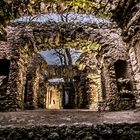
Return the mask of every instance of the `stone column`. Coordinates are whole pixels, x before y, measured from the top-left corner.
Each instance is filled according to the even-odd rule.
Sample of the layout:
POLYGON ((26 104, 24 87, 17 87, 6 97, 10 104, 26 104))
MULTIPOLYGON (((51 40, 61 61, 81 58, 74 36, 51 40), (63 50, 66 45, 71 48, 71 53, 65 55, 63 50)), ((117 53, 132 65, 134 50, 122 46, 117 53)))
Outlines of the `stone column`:
POLYGON ((18 79, 19 81, 18 70, 18 65, 16 60, 14 59, 12 59, 11 62, 10 67, 9 78, 7 86, 6 100, 5 109, 7 111, 14 111, 18 110, 23 109, 23 104, 22 100, 21 95, 18 91, 18 84, 19 86, 18 82, 19 83, 18 79))
POLYGON ((99 102, 102 101, 102 96, 101 98, 102 93, 101 84, 101 75, 99 74, 89 73, 87 74, 88 84, 88 89, 87 93, 89 94, 89 109, 91 109, 95 111, 98 111, 99 107, 99 102))
POLYGON ((140 66, 139 66, 135 51, 133 47, 132 48, 131 47, 129 51, 130 59, 131 63, 134 77, 134 82, 133 82, 135 85, 136 91, 135 89, 136 103, 136 107, 140 107, 140 66))

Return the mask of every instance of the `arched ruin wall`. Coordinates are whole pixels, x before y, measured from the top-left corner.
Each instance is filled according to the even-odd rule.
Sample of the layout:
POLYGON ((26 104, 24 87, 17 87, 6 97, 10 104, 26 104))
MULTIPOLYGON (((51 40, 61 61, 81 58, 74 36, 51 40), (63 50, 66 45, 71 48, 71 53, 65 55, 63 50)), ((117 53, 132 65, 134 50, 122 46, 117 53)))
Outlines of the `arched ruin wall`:
MULTIPOLYGON (((108 48, 107 53, 103 54, 103 60, 108 70, 111 74, 111 69, 110 71, 109 67, 114 64, 114 62, 120 59, 128 60, 129 58, 128 53, 127 55, 128 48, 121 38, 121 30, 114 26, 110 25, 104 27, 103 29, 91 25, 87 26, 86 25, 64 24, 60 23, 59 25, 60 29, 58 31, 57 24, 55 23, 49 23, 46 27, 46 25, 33 24, 29 25, 23 29, 23 25, 22 24, 18 26, 6 28, 11 31, 8 36, 9 38, 8 40, 12 45, 14 51, 15 57, 17 56, 16 61, 15 63, 22 58, 22 55, 28 56, 26 57, 28 58, 25 57, 25 65, 27 62, 27 60, 30 55, 31 52, 35 52, 35 53, 40 50, 43 50, 53 45, 53 47, 57 47, 62 43, 61 41, 61 37, 60 33, 65 33, 66 39, 72 40, 77 38, 84 39, 92 41, 96 41, 103 47, 108 44, 108 48), (23 54, 24 53, 21 53, 20 49, 22 46, 23 51, 27 51, 23 54), (28 45, 27 49, 24 50, 25 45, 27 43, 28 45), (12 34, 13 34, 17 35, 13 38, 12 34), (81 30, 83 31, 79 31, 79 27, 81 30), (16 51, 17 53, 16 55, 15 53, 16 51), (69 28, 66 27, 68 26, 69 28)), ((112 82, 115 79, 111 79, 111 75, 110 73, 109 76, 105 82, 108 83, 109 81, 109 86, 105 88, 109 91, 111 92, 106 94, 113 94, 117 91, 114 90, 112 85, 116 85, 112 82)), ((14 91, 19 97, 19 90, 20 90, 20 94, 23 95, 23 92, 20 88, 18 91, 18 83, 13 91, 11 88, 12 92, 11 93, 14 91)), ((22 78, 18 78, 22 81, 22 82, 23 87, 25 82, 22 78)), ((17 69, 14 73, 18 71, 19 69, 19 65, 15 68, 17 69)), ((100 77, 101 79, 99 70, 97 74, 99 77, 100 80, 100 77)), ((26 78, 26 74, 22 77, 26 78)), ((100 88, 101 86, 101 80, 98 81, 100 81, 100 88)), ((96 93, 101 95, 103 93, 96 93)), ((19 74, 13 74, 17 76, 19 74)), ((19 101, 20 101, 22 97, 21 96, 19 101)), ((24 71, 26 71, 24 66, 24 71)), ((24 65, 23 63, 22 66, 24 65)))

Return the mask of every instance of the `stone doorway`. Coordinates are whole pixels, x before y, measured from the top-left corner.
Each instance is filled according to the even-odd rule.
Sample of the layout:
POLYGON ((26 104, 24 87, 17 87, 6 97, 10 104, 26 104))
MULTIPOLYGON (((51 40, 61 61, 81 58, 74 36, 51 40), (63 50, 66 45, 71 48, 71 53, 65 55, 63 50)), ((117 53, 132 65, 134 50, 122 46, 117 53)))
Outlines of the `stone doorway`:
POLYGON ((127 74, 127 62, 124 60, 119 60, 117 61, 116 61, 114 65, 115 67, 115 71, 117 83, 118 92, 120 92, 124 90, 132 91, 131 81, 130 80, 127 74))
POLYGON ((63 108, 66 109, 73 109, 75 105, 74 103, 75 95, 74 97, 75 93, 74 88, 72 83, 69 83, 63 86, 63 108))
POLYGON ((133 89, 131 83, 131 79, 129 78, 127 65, 127 61, 123 60, 119 60, 114 63, 116 78, 117 86, 117 90, 118 90, 116 94, 115 95, 115 101, 112 106, 111 108, 113 107, 114 109, 112 110, 124 110, 128 109, 135 108, 135 99, 133 93, 133 89))
POLYGON ((122 60, 118 60, 117 62, 115 62, 114 66, 115 64, 115 69, 116 77, 117 79, 122 78, 126 78, 126 68, 127 64, 126 61, 122 60))

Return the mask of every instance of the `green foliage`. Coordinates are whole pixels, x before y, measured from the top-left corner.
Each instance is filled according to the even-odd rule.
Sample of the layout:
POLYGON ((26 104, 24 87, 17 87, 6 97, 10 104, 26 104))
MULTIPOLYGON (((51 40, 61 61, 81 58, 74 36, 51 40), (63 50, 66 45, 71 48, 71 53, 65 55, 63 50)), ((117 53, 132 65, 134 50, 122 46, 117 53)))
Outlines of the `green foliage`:
POLYGON ((91 11, 99 9, 100 7, 99 3, 88 1, 90 0, 72 0, 74 1, 67 2, 68 7, 69 6, 73 6, 78 8, 78 10, 82 12, 83 10, 83 12, 88 11, 90 11, 91 13, 91 11))
POLYGON ((91 7, 94 8, 99 8, 100 7, 98 3, 89 1, 87 0, 74 0, 70 2, 67 3, 72 6, 77 6, 84 9, 87 8, 91 7))
POLYGON ((64 47, 66 48, 70 48, 68 47, 79 49, 85 52, 91 53, 90 52, 95 54, 96 55, 97 55, 101 48, 101 46, 96 42, 89 41, 80 39, 75 39, 77 40, 74 40, 65 44, 64 47))

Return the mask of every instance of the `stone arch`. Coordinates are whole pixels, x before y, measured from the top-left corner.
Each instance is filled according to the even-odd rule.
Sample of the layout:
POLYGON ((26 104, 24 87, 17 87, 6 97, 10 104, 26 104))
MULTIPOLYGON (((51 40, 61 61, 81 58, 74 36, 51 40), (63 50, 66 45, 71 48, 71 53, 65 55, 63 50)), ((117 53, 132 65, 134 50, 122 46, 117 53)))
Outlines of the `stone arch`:
MULTIPOLYGON (((106 53, 103 53, 103 57, 99 57, 104 60, 104 64, 100 63, 94 55, 88 63, 91 64, 91 75, 88 77, 92 76, 97 80, 93 81, 97 87, 97 91, 95 91, 95 95, 97 92, 99 96, 96 95, 94 101, 97 104, 92 104, 92 109, 97 107, 100 101, 102 101, 101 77, 100 72, 102 67, 106 68, 108 72, 108 77, 107 79, 111 81, 105 81, 106 84, 108 82, 108 94, 114 93, 114 92, 111 86, 112 81, 110 79, 109 73, 109 69, 112 64, 116 59, 124 57, 125 59, 128 58, 127 53, 127 48, 126 44, 122 40, 120 34, 120 30, 118 29, 112 23, 99 25, 95 24, 79 23, 70 22, 72 23, 62 22, 50 22, 42 24, 38 23, 30 23, 26 27, 24 23, 20 23, 16 22, 16 23, 7 28, 7 33, 9 29, 11 32, 8 33, 8 39, 11 45, 13 50, 12 59, 15 63, 14 69, 15 67, 16 71, 11 74, 17 77, 15 84, 14 90, 10 91, 12 93, 17 93, 18 102, 16 101, 19 107, 19 108, 23 108, 23 104, 20 103, 23 102, 23 94, 25 87, 26 76, 28 72, 28 65, 30 58, 31 60, 34 54, 41 50, 52 48, 66 47, 72 43, 70 42, 75 42, 80 40, 83 47, 87 45, 91 45, 92 43, 97 42, 104 49, 105 44, 109 46, 107 49, 106 53), (96 74, 94 69, 95 65, 93 62, 96 59, 96 64, 98 65, 96 74), (20 82, 21 87, 17 86, 20 82), (13 33, 15 35, 13 38, 13 33)), ((90 88, 90 93, 92 90, 90 88)), ((74 47, 78 46, 78 44, 75 46, 74 47)), ((9 87, 13 85, 11 84, 9 87)))
MULTIPOLYGON (((126 61, 127 65, 127 72, 126 74, 128 79, 130 79, 130 84, 131 90, 132 92, 130 93, 134 94, 133 92, 134 86, 134 82, 131 63, 130 62, 130 58, 128 52, 129 48, 128 47, 123 41, 122 39, 117 32, 112 32, 110 29, 110 33, 107 38, 108 38, 109 41, 113 40, 112 41, 114 42, 107 43, 103 42, 101 50, 100 55, 101 56, 103 57, 99 57, 99 61, 101 62, 101 70, 102 88, 102 92, 103 90, 102 97, 104 102, 105 100, 106 104, 106 105, 102 105, 107 107, 107 104, 112 100, 113 101, 117 100, 114 98, 116 98, 115 96, 118 91, 116 79, 114 63, 118 61, 119 60, 126 61), (116 39, 117 40, 121 41, 119 42, 121 43, 117 43, 116 39), (115 36, 115 38, 113 37, 112 39, 112 36, 115 36)), ((107 35, 106 30, 102 32, 102 33, 104 37, 105 38, 106 38, 104 35, 107 35)), ((112 111, 111 105, 110 108, 112 111)), ((134 100, 133 104, 135 102, 134 100)), ((108 42, 107 40, 106 42, 108 42)))

